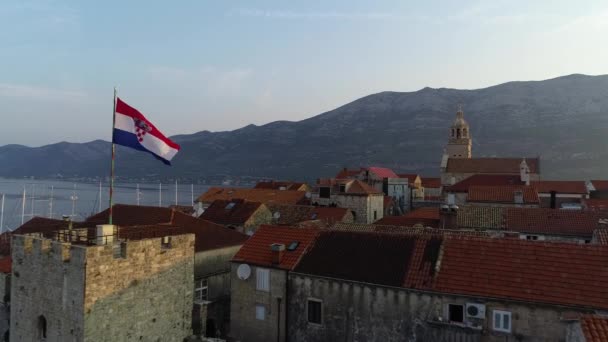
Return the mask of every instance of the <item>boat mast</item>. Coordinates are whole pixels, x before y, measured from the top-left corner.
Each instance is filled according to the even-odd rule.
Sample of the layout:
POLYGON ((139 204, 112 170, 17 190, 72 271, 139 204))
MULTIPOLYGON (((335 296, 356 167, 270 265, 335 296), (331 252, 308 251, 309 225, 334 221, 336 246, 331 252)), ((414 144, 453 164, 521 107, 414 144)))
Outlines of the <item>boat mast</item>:
POLYGON ((22 206, 21 223, 22 226, 24 223, 25 214, 26 196, 26 191, 25 184, 23 188, 22 206))
POLYGON ((193 206, 194 202, 194 188, 192 182, 191 184, 191 203, 193 206))
POLYGON ((72 202, 72 210, 71 214, 72 220, 75 216, 75 204, 78 199, 77 195, 76 194, 76 184, 74 184, 73 189, 73 193, 71 197, 70 198, 72 202))
POLYGON ((162 205, 162 183, 159 183, 159 202, 158 206, 161 207, 162 205))
POLYGON ((53 202, 54 186, 51 186, 51 190, 49 202, 49 218, 53 218, 53 202))
POLYGON ((175 204, 177 207, 178 203, 178 182, 176 178, 175 183, 175 204))
POLYGON ((0 233, 4 232, 3 231, 4 210, 5 199, 5 195, 3 192, 0 208, 0 233))
POLYGON ((140 195, 139 184, 136 184, 136 201, 138 207, 140 204, 140 195))
POLYGON ((101 212, 102 210, 102 182, 100 179, 99 186, 99 195, 98 208, 98 212, 101 212))

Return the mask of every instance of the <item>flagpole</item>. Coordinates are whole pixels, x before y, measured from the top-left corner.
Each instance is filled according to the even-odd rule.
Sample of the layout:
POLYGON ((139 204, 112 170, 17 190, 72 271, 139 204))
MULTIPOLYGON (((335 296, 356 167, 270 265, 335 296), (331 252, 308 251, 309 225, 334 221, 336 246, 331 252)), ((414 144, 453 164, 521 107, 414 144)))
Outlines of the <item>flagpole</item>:
POLYGON ((111 149, 111 169, 110 176, 109 199, 109 224, 112 225, 113 223, 113 199, 114 179, 115 157, 115 146, 113 136, 114 130, 115 128, 116 110, 117 90, 114 86, 113 109, 113 117, 111 149))

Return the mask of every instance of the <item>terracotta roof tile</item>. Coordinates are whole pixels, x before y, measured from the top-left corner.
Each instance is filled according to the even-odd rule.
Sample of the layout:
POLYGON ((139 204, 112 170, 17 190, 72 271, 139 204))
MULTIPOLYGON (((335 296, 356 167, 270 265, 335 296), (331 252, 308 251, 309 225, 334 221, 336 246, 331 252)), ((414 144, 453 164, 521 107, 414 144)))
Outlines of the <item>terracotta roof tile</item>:
POLYGON ((469 177, 453 185, 445 187, 445 190, 451 192, 467 192, 471 186, 494 186, 517 185, 526 185, 521 180, 519 175, 490 174, 477 174, 469 177))
POLYGON ((597 211, 608 210, 608 199, 585 199, 584 204, 587 209, 597 211))
POLYGON ((268 208, 274 216, 277 212, 279 217, 279 218, 274 221, 273 224, 284 225, 294 225, 298 223, 314 220, 318 220, 330 225, 337 222, 341 222, 346 219, 351 215, 350 211, 346 208, 328 207, 303 206, 297 205, 291 205, 269 204, 268 208))
POLYGON ((388 168, 378 167, 370 167, 366 169, 371 173, 373 173, 380 178, 384 179, 385 178, 399 178, 396 173, 392 170, 388 168))
POLYGON ((586 315, 581 318, 580 323, 581 328, 586 342, 603 342, 608 341, 608 317, 604 316, 594 315, 586 315))
POLYGON ((352 169, 352 170, 345 168, 341 170, 338 173, 335 178, 338 179, 348 179, 356 177, 362 170, 361 168, 357 169, 352 169))
MULTIPOLYGON (((170 222, 174 212, 175 211, 169 208, 161 207, 143 206, 119 204, 115 204, 113 207, 113 223, 119 225, 127 226, 134 225, 148 225, 160 223, 170 222)), ((84 222, 95 224, 108 224, 109 210, 107 209, 88 218, 84 222)))
POLYGON ((440 217, 439 212, 439 208, 437 207, 421 207, 407 213, 403 215, 411 218, 420 218, 437 219, 437 221, 440 217))
POLYGON ((386 216, 381 219, 375 222, 375 224, 382 225, 390 225, 395 226, 412 227, 418 225, 428 227, 439 228, 439 219, 434 219, 414 217, 400 216, 386 216))
POLYGON ((588 193, 586 185, 584 181, 535 181, 530 184, 537 188, 539 193, 549 193, 556 190, 556 193, 567 194, 586 194, 588 193))
POLYGON ((319 236, 309 252, 305 254, 295 270, 296 272, 391 286, 406 287, 413 287, 428 286, 431 282, 434 272, 434 265, 439 256, 441 237, 431 236, 424 237, 398 234, 364 233, 356 233, 344 231, 323 231, 319 236))
POLYGON ((205 193, 198 198, 196 202, 210 203, 216 200, 223 200, 242 199, 253 202, 267 203, 296 204, 302 204, 306 199, 306 192, 302 191, 286 190, 262 189, 236 188, 212 187, 205 193))
POLYGON ((545 243, 526 241, 515 239, 493 239, 450 237, 445 240, 440 270, 433 287, 434 291, 472 296, 478 296, 594 308, 608 309, 608 289, 604 285, 608 280, 608 249, 603 246, 585 245, 562 243, 545 243))
POLYGON ((379 191, 365 183, 359 180, 355 180, 349 185, 351 186, 347 186, 346 191, 347 194, 363 194, 367 195, 372 194, 381 194, 383 193, 379 191))
POLYGON ((596 244, 604 245, 608 245, 608 228, 598 228, 600 229, 596 229, 593 233, 593 238, 596 244))
POLYGON ((489 237, 492 235, 488 232, 484 231, 439 229, 430 227, 422 227, 402 226, 378 224, 345 223, 344 223, 337 223, 328 230, 359 232, 389 233, 396 234, 423 235, 461 235, 466 236, 489 237))
POLYGON ((529 233, 541 233, 555 235, 567 235, 591 237, 594 231, 598 226, 598 222, 602 215, 596 212, 575 210, 566 210, 543 208, 505 208, 505 229, 508 230, 529 233))
POLYGON ((485 206, 472 206, 461 206, 458 211, 457 216, 457 224, 459 228, 472 229, 504 229, 504 217, 503 213, 506 208, 485 206))
POLYGON ((264 205, 258 202, 251 202, 240 199, 234 199, 230 200, 215 200, 203 213, 199 218, 223 225, 243 226, 250 218, 252 218, 258 210, 263 210, 267 209, 264 205))
POLYGON ((467 202, 478 202, 501 203, 515 203, 515 195, 519 190, 523 195, 523 204, 539 204, 539 199, 537 191, 534 187, 526 186, 471 186, 468 191, 467 202))
POLYGON ((428 188, 441 188, 441 178, 435 177, 422 177, 421 179, 422 185, 423 187, 428 188))
POLYGON ((608 191, 608 180, 591 180, 591 182, 596 191, 608 191))
POLYGON ((305 252, 314 241, 320 230, 311 228, 298 228, 282 226, 274 226, 262 225, 249 240, 248 240, 234 257, 233 262, 247 263, 261 266, 278 268, 288 270, 292 270, 305 252), (286 248, 281 262, 277 265, 273 265, 272 260, 272 254, 269 246, 274 243, 284 244, 287 248, 294 241, 300 242, 295 250, 290 251, 286 248))
MULTIPOLYGON (((451 173, 482 173, 505 174, 520 174, 520 163, 522 162, 522 158, 449 158, 447 165, 446 172, 451 173)), ((530 173, 537 174, 539 173, 539 166, 540 162, 538 158, 525 158, 527 164, 530 170, 530 173)))
POLYGON ((305 188, 306 184, 302 182, 280 181, 276 181, 262 181, 257 183, 254 188, 257 189, 262 189, 287 190, 302 191, 299 189, 305 188))

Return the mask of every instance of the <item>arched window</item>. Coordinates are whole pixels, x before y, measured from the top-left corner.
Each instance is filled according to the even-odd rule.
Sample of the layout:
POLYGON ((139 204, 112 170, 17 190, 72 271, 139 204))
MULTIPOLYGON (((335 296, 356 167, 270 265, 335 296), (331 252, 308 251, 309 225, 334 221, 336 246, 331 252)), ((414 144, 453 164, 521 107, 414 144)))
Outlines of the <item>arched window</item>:
POLYGON ((47 322, 46 318, 42 315, 41 314, 38 318, 38 335, 39 339, 43 340, 47 338, 47 322))
POLYGON ((457 130, 457 138, 461 138, 461 131, 459 127, 457 130))
POLYGON ((463 130, 463 137, 465 137, 466 139, 467 135, 467 130, 465 127, 463 130))
POLYGON ((452 128, 451 132, 451 136, 454 137, 455 137, 455 129, 452 128))

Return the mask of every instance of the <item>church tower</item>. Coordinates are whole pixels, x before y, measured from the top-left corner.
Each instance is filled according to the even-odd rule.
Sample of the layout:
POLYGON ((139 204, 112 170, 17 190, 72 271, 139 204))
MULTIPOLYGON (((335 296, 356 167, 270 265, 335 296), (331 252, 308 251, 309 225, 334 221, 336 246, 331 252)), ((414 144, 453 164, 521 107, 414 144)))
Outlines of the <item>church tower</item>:
POLYGON ((464 113, 460 107, 456 114, 456 118, 450 129, 449 141, 446 147, 446 153, 449 158, 471 158, 472 154, 471 150, 472 142, 468 123, 464 119, 464 113))

